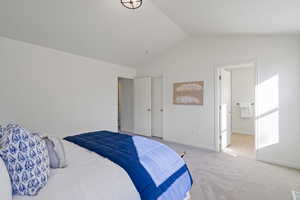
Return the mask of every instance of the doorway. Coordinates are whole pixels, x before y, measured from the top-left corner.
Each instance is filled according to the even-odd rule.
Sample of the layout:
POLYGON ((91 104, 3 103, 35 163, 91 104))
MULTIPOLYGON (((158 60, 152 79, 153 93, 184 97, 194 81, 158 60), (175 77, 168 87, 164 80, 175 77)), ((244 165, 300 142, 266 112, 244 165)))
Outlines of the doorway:
POLYGON ((163 114, 164 110, 163 105, 163 77, 138 77, 134 79, 118 78, 118 126, 119 132, 132 133, 145 136, 163 138, 163 114))
POLYGON ((256 67, 254 62, 241 64, 218 67, 218 83, 217 92, 218 102, 217 100, 218 108, 218 133, 219 139, 217 140, 219 145, 219 150, 235 156, 241 156, 251 158, 255 158, 255 95, 256 73, 256 67))
POLYGON ((134 80, 132 79, 122 78, 118 78, 118 131, 120 132, 129 133, 133 133, 134 129, 134 80))

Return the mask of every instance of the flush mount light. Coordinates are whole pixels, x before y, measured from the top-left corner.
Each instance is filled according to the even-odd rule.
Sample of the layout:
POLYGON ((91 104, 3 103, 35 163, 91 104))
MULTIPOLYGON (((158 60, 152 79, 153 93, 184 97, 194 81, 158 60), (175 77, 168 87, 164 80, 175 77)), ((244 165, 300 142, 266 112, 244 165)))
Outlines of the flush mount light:
POLYGON ((136 9, 140 7, 141 7, 142 3, 142 0, 121 0, 122 5, 127 8, 130 9, 136 9))

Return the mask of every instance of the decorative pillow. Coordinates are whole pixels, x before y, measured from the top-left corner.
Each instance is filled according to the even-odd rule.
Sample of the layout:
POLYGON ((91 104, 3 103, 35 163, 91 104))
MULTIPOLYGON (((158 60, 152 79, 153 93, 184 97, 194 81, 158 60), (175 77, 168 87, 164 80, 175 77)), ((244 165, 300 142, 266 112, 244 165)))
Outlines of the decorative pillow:
POLYGON ((3 128, 0 124, 0 139, 3 137, 4 133, 4 126, 3 128))
POLYGON ((50 170, 49 167, 49 159, 46 145, 44 141, 39 137, 31 134, 24 129, 20 126, 16 124, 9 124, 5 130, 8 134, 6 142, 4 147, 0 149, 0 156, 3 160, 8 170, 12 185, 13 195, 24 195, 33 196, 37 194, 39 190, 45 186, 47 182, 50 170))
POLYGON ((0 158, 0 191, 0 199, 3 200, 12 200, 12 191, 11 182, 8 173, 7 169, 2 159, 0 158))
POLYGON ((55 169, 56 168, 63 168, 67 166, 66 157, 66 156, 63 144, 60 138, 51 136, 47 136, 49 137, 44 137, 43 139, 46 143, 48 149, 48 153, 50 161, 50 167, 55 169))
POLYGON ((6 128, 1 126, 0 124, 0 149, 5 145, 8 133, 7 135, 5 130, 6 128))

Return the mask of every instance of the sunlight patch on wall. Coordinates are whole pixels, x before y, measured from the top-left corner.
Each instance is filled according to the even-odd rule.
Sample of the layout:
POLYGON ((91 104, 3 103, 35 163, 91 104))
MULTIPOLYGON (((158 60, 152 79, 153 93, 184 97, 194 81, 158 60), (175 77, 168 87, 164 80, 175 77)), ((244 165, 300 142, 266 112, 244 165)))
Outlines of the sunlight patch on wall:
POLYGON ((263 148, 272 145, 279 143, 279 78, 278 74, 265 81, 261 83, 256 86, 257 100, 256 119, 258 123, 257 124, 259 132, 257 135, 257 149, 263 148))

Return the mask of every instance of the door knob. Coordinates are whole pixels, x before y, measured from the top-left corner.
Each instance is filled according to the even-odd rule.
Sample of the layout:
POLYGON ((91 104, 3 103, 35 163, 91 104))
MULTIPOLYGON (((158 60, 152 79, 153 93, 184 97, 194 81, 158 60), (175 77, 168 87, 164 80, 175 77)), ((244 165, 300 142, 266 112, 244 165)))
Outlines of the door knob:
POLYGON ((163 112, 163 109, 160 109, 161 112, 163 112))
POLYGON ((149 112, 152 110, 149 108, 146 110, 149 112))

